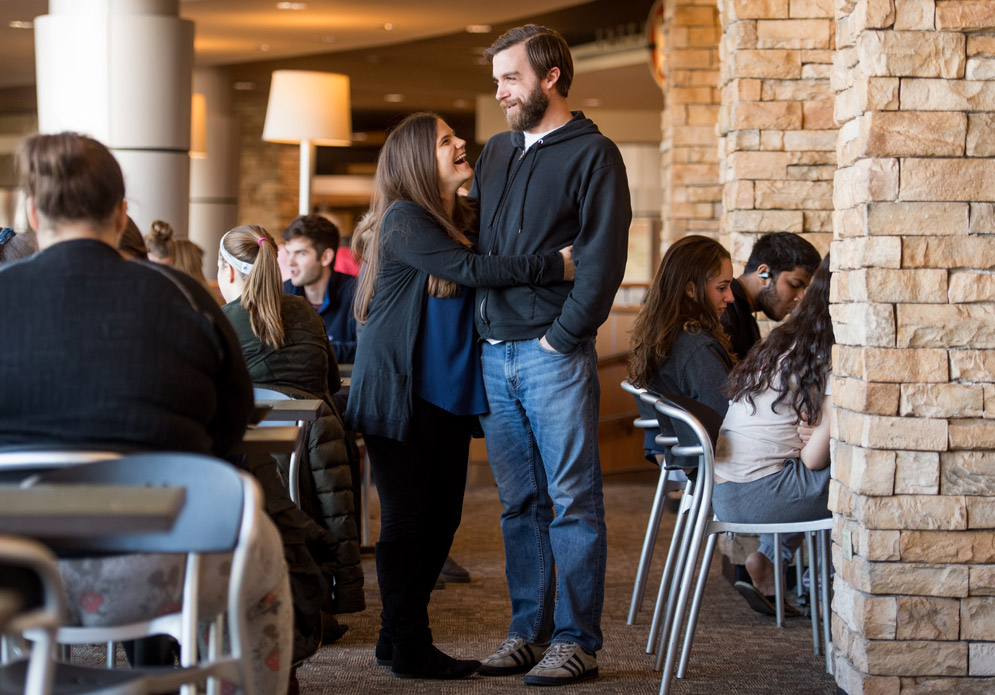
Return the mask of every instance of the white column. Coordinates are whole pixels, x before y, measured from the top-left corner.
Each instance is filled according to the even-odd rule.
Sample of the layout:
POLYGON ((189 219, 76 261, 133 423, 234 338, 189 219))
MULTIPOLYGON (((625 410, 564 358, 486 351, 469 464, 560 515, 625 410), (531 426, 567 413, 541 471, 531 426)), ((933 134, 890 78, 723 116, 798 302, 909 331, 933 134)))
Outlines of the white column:
POLYGON ((35 19, 35 32, 39 130, 44 134, 70 130, 90 135, 107 145, 118 159, 124 173, 129 213, 144 233, 154 218, 168 221, 181 237, 187 233, 190 171, 189 160, 191 81, 193 57, 193 22, 179 19, 179 0, 49 0, 49 14, 35 19))
MULTIPOLYGON (((191 160, 191 168, 189 208, 190 214, 189 238, 204 250, 204 276, 210 280, 216 279, 218 247, 223 234, 237 224, 238 176, 238 129, 231 111, 231 85, 228 71, 220 68, 196 69, 193 74, 194 92, 205 95, 207 114, 207 145, 205 158, 191 160)), ((278 235, 280 230, 269 230, 278 235)))

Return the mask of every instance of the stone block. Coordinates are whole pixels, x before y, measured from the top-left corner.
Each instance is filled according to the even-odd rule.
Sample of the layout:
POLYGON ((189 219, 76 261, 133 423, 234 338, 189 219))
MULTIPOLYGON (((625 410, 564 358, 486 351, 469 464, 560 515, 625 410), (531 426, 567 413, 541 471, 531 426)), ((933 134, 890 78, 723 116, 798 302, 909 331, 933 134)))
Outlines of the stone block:
POLYGON ((832 72, 832 65, 828 64, 814 63, 802 64, 801 78, 808 80, 829 80, 832 72))
POLYGON ((929 531, 911 530, 902 532, 900 543, 902 562, 946 564, 953 566, 971 564, 983 563, 989 564, 995 561, 995 535, 988 531, 929 531))
POLYGON ((833 0, 790 0, 789 11, 788 17, 793 18, 810 18, 817 17, 834 18, 834 5, 833 0))
POLYGON ((792 80, 766 79, 760 81, 761 87, 761 99, 765 101, 797 101, 826 100, 832 98, 832 94, 825 80, 792 80))
POLYGON ((902 160, 900 182, 901 199, 912 201, 995 201, 995 159, 938 158, 934 159, 909 158, 902 160))
MULTIPOLYGON (((819 166, 788 166, 786 169, 786 175, 789 180, 832 181, 835 175, 836 167, 832 166, 821 165, 819 166)), ((824 231, 831 231, 831 214, 828 210, 824 222, 827 226, 824 231)))
POLYGON ((831 47, 833 28, 833 21, 828 19, 792 19, 760 20, 756 21, 757 41, 757 49, 827 49, 831 47))
POLYGON ((761 78, 794 79, 801 77, 802 67, 800 51, 796 50, 773 49, 759 50, 744 49, 736 51, 730 58, 731 76, 735 78, 761 78))
POLYGON ((723 188, 723 201, 726 211, 736 215, 735 211, 753 208, 754 190, 754 185, 752 181, 733 181, 726 184, 723 188))
MULTIPOLYGON (((864 495, 889 495, 893 494, 895 471, 895 452, 876 449, 867 449, 851 445, 844 442, 837 442, 834 462, 834 475, 853 492, 864 495)), ((837 394, 834 388, 834 400, 837 394)))
POLYGON ((728 51, 750 50, 757 48, 757 24, 756 20, 740 20, 732 23, 728 25, 722 40, 723 47, 728 51))
POLYGON ((934 29, 935 0, 896 0, 895 7, 895 20, 894 29, 901 31, 928 31, 934 29))
POLYGON ((982 350, 951 350, 950 357, 951 379, 980 382, 992 382, 995 374, 995 352, 982 350))
POLYGON ((800 233, 803 228, 803 217, 801 212, 795 211, 766 210, 762 211, 743 210, 734 212, 728 216, 730 221, 729 231, 740 232, 764 232, 785 231, 800 233))
POLYGON ((953 694, 960 695, 989 695, 995 691, 995 679, 989 678, 933 678, 921 680, 913 684, 911 683, 907 686, 903 685, 901 691, 902 695, 949 695, 953 694))
POLYGON ((714 89, 702 86, 695 87, 672 87, 667 93, 668 103, 672 105, 690 103, 705 103, 707 104, 716 103, 714 89))
POLYGON ((837 130, 799 130, 784 132, 784 149, 789 152, 796 151, 822 151, 828 153, 834 152, 836 147, 837 130))
POLYGON ((995 234, 995 204, 989 203, 970 203, 970 234, 975 235, 987 234, 988 235, 995 234))
POLYGON ((729 102, 736 101, 761 101, 762 87, 763 81, 756 79, 735 79, 728 83, 723 89, 724 100, 729 102))
POLYGON ((995 36, 991 35, 969 35, 967 41, 967 55, 969 58, 978 56, 987 57, 995 57, 995 36))
POLYGON ((898 269, 901 265, 902 253, 902 239, 898 237, 880 237, 865 237, 841 240, 833 243, 833 258, 832 262, 836 269, 853 269, 873 267, 898 269))
POLYGON ((896 347, 931 348, 950 346, 962 346, 976 348, 995 348, 995 305, 987 304, 955 305, 932 305, 900 304, 895 306, 896 322, 896 347))
POLYGON ((895 638, 899 640, 937 640, 946 641, 958 639, 960 624, 960 601, 956 599, 913 596, 899 596, 897 600, 897 628, 895 638))
POLYGON ((832 211, 806 211, 803 213, 804 217, 804 231, 811 235, 809 240, 822 254, 827 250, 832 240, 832 211), (825 239, 820 244, 819 239, 825 239))
POLYGON ((767 151, 784 151, 784 132, 776 130, 762 130, 760 133, 760 150, 767 151))
POLYGON ((973 566, 969 568, 970 596, 976 596, 984 595, 987 596, 995 596, 995 565, 989 565, 987 566, 973 566))
POLYGON ((861 104, 865 110, 880 111, 898 110, 900 103, 900 79, 891 77, 871 77, 858 81, 856 86, 861 97, 861 104))
MULTIPOLYGON (((946 597, 963 597, 968 595, 969 579, 968 568, 963 565, 940 565, 903 562, 865 562, 855 556, 854 561, 864 563, 867 580, 867 592, 879 595, 912 595, 946 597)), ((951 535, 958 535, 962 532, 945 532, 951 535)), ((839 567, 835 562, 834 554, 834 566, 839 567)))
POLYGON ((934 77, 952 79, 963 77, 966 64, 966 38, 963 34, 953 33, 904 31, 864 31, 857 41, 862 70, 869 76, 898 77, 934 77))
POLYGON ((995 28, 995 4, 987 0, 936 0, 936 26, 937 30, 954 32, 961 31, 978 31, 995 28))
POLYGON ((902 246, 902 266, 908 268, 941 268, 986 270, 995 268, 995 246, 988 237, 975 236, 963 237, 934 237, 923 236, 904 238, 902 246))
POLYGON ((674 10, 673 18, 671 22, 673 26, 709 26, 714 25, 717 21, 716 8, 713 6, 675 5, 674 10))
POLYGON ((870 382, 901 383, 909 382, 942 383, 949 381, 947 351, 943 349, 926 349, 906 350, 863 347, 851 347, 837 344, 833 354, 834 371, 837 376, 849 376, 870 382))
MULTIPOLYGON (((991 642, 978 642, 969 644, 969 676, 995 676, 995 643, 991 642)), ((995 688, 995 681, 992 681, 992 687, 995 688)))
POLYGON ((979 451, 951 451, 940 454, 940 491, 942 495, 995 496, 995 453, 979 451))
POLYGON ((899 389, 899 384, 884 384, 864 381, 860 379, 835 379, 833 383, 833 404, 845 409, 875 415, 898 415, 899 389))
POLYGON ((995 111, 995 82, 939 79, 902 79, 900 86, 900 98, 902 109, 910 111, 995 111))
POLYGON ((862 145, 859 149, 858 156, 868 157, 921 156, 959 156, 964 154, 967 125, 967 115, 963 113, 938 112, 879 111, 865 114, 860 120, 861 132, 859 139, 862 145))
POLYGON ((760 149, 760 130, 748 130, 744 129, 730 133, 726 138, 728 152, 739 151, 751 151, 760 149))
POLYGON ((832 184, 828 182, 814 181, 757 181, 755 185, 755 206, 759 209, 781 209, 788 210, 811 209, 819 209, 828 210, 832 209, 832 184))
POLYGON ((850 273, 849 286, 851 290, 850 298, 841 301, 848 301, 882 303, 947 303, 947 272, 939 269, 900 270, 873 268, 869 268, 850 273))
POLYGON ((714 67, 714 58, 713 51, 707 48, 703 49, 686 49, 671 51, 667 56, 667 60, 670 68, 675 69, 697 69, 714 67))
POLYGON ((965 78, 969 80, 988 80, 995 79, 995 59, 991 58, 968 58, 966 65, 965 78))
POLYGON ((900 415, 943 418, 982 417, 984 413, 984 393, 981 385, 952 384, 901 384, 900 415))
POLYGON ((675 186, 694 184, 693 185, 714 183, 718 181, 718 166, 715 164, 681 164, 670 166, 670 183, 675 186))
POLYGON ((966 530, 968 525, 967 505, 965 497, 957 496, 898 495, 883 497, 873 497, 862 495, 855 495, 854 499, 856 518, 870 529, 897 530, 966 530))
POLYGON ((672 146, 714 146, 716 142, 715 128, 707 126, 681 126, 673 128, 672 141, 672 146))
POLYGON ((818 131, 832 128, 836 125, 833 116, 833 102, 830 98, 826 100, 810 101, 803 103, 803 128, 806 130, 814 130, 818 131))
POLYGON ((991 302, 995 294, 995 276, 971 271, 959 271, 951 273, 949 292, 949 303, 955 303, 991 302))
POLYGON ((784 179, 786 175, 787 159, 787 152, 737 152, 729 155, 727 159, 727 170, 730 180, 737 179, 784 179))
POLYGON ((792 102, 740 102, 732 105, 730 120, 730 127, 734 130, 765 129, 788 130, 797 130, 802 128, 802 109, 800 103, 792 102))
POLYGON ((971 157, 990 157, 995 156, 995 113, 973 113, 968 115, 968 119, 966 143, 966 154, 971 157))
POLYGON ((873 201, 893 201, 898 198, 900 178, 898 160, 890 158, 888 159, 864 159, 851 166, 838 170, 835 178, 834 195, 834 205, 838 210, 873 201))
POLYGON ((830 49, 821 50, 819 49, 804 49, 802 52, 802 61, 803 65, 813 63, 832 65, 834 50, 830 49))
POLYGON ((870 639, 895 639, 898 613, 898 598, 891 596, 875 596, 858 591, 844 582, 837 582, 832 602, 833 612, 845 623, 850 630, 862 634, 870 639))
MULTIPOLYGON (((860 207, 851 207, 833 212, 833 230, 836 239, 841 240, 860 237, 864 237, 866 234, 864 218, 864 210, 862 206, 860 207)), ((900 258, 900 242, 899 242, 898 254, 900 258)))
POLYGON ((783 18, 788 16, 789 0, 733 0, 729 5, 730 13, 730 18, 743 19, 783 18))
POLYGON ((973 529, 995 529, 995 498, 979 497, 967 497, 968 528, 973 529))
POLYGON ((959 419, 950 421, 949 432, 951 449, 975 449, 986 450, 995 449, 995 422, 991 419, 959 419))
POLYGON ((721 29, 717 24, 712 26, 694 26, 688 28, 688 37, 689 45, 693 47, 714 47, 718 45, 722 35, 721 29))
MULTIPOLYGON (((834 332, 839 345, 858 345, 880 347, 895 347, 894 313, 892 305, 880 304, 852 303, 848 304, 831 306, 830 310, 834 325, 834 332)), ((843 242, 835 242, 834 246, 838 244, 843 242)))
POLYGON ((899 202, 876 202, 866 205, 866 234, 871 235, 906 236, 965 236, 969 230, 969 205, 965 203, 944 203, 922 202, 917 203, 899 202))
POLYGON ((995 636, 995 597, 969 597, 961 600, 961 639, 970 640, 988 640, 995 636))
MULTIPOLYGON (((963 642, 907 641, 887 640, 866 640, 861 637, 854 640, 864 647, 864 663, 868 672, 876 675, 895 676, 967 676, 967 644, 963 642)), ((858 655, 854 660, 856 666, 861 666, 861 660, 858 655)))
MULTIPOLYGON (((836 438, 844 442, 867 448, 878 449, 893 449, 923 451, 943 451, 947 449, 947 421, 937 419, 889 417, 863 414, 850 411, 836 411, 835 423, 838 434, 836 438)), ((877 526, 881 528, 894 528, 885 526, 877 526)), ((885 509, 882 514, 889 513, 885 509)), ((886 523, 883 519, 880 523, 886 523)))
POLYGON ((940 490, 940 455, 934 452, 898 451, 895 458, 895 479, 894 490, 895 494, 918 495, 937 495, 940 490))

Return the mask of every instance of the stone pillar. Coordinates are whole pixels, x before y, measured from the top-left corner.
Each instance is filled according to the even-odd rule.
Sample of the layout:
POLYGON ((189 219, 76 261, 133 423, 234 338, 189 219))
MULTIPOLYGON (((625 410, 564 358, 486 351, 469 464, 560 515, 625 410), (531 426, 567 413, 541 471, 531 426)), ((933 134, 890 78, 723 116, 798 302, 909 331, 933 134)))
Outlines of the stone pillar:
POLYGON ((995 116, 995 3, 984 0, 836 0, 837 46, 833 73, 839 166, 835 179, 833 315, 838 346, 834 354, 834 473, 829 504, 836 516, 833 553, 836 575, 833 624, 837 684, 849 694, 995 693, 995 320, 995 116))
POLYGON ((802 234, 821 250, 828 249, 832 230, 832 181, 835 170, 836 127, 833 121, 833 101, 829 82, 834 44, 833 0, 718 0, 722 24, 721 112, 719 117, 720 153, 722 160, 723 202, 722 228, 736 264, 746 262, 757 234, 782 230, 802 234))
MULTIPOLYGON (((228 71, 220 68, 197 69, 193 76, 194 91, 205 95, 207 114, 207 150, 205 158, 191 160, 190 191, 189 205, 190 215, 189 238, 204 250, 204 276, 210 280, 216 279, 218 247, 223 234, 237 224, 238 182, 238 132, 231 106, 231 86, 228 71)), ((276 235, 281 230, 271 230, 276 235)))
POLYGON ((130 214, 144 232, 155 218, 167 220, 182 237, 186 235, 188 215, 191 76, 193 57, 193 23, 178 17, 179 0, 49 0, 49 14, 35 19, 35 32, 39 131, 46 133, 74 130, 96 138, 112 149, 124 172, 130 214))
POLYGON ((717 138, 715 131, 719 103, 718 84, 718 40, 720 31, 714 0, 677 0, 665 3, 664 32, 664 93, 665 109, 663 113, 662 171, 664 198, 662 213, 663 222, 662 241, 665 246, 688 234, 703 233, 718 237, 721 195, 718 171, 717 138))

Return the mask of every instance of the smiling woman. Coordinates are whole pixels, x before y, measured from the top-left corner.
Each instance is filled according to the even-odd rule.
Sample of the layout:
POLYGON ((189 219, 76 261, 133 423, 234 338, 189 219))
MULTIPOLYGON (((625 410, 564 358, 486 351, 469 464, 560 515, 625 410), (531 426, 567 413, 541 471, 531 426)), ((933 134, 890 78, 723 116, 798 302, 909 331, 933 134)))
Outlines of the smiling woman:
POLYGON ((454 659, 433 647, 427 612, 430 595, 451 546, 461 515, 470 437, 478 415, 487 411, 473 326, 473 296, 468 287, 555 283, 573 274, 568 254, 554 251, 532 256, 481 256, 475 252, 467 235, 477 229, 476 202, 459 195, 459 188, 472 176, 463 141, 435 114, 421 113, 408 116, 388 137, 379 156, 370 211, 358 224, 353 247, 366 263, 357 294, 356 317, 367 326, 360 335, 346 415, 347 425, 364 435, 381 504, 381 534, 375 550, 383 613, 375 659, 401 677, 462 679, 480 667, 478 661, 454 659))

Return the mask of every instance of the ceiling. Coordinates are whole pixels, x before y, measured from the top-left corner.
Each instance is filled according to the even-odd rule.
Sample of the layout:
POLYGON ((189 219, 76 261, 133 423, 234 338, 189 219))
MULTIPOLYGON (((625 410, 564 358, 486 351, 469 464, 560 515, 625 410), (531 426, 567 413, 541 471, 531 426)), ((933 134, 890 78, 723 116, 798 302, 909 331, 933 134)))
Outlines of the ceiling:
MULTIPOLYGON (((643 26, 653 0, 500 0, 309 0, 303 10, 279 10, 276 0, 179 0, 180 15, 195 22, 195 62, 198 67, 227 66, 239 99, 265 99, 271 70, 290 67, 343 72, 351 76, 354 119, 363 120, 364 114, 405 112, 428 107, 443 112, 473 112, 476 96, 491 91, 489 68, 481 53, 503 30, 529 20, 559 29, 575 51, 578 72, 570 98, 572 106, 620 109, 661 110, 662 96, 641 56, 646 44, 643 26), (602 70, 600 56, 627 52, 630 58, 613 61, 623 65, 602 70), (469 25, 490 25, 490 32, 469 33, 469 25)), ((0 0, 0 111, 34 111, 34 51, 32 30, 12 28, 11 22, 28 22, 49 10, 47 0, 0 0)), ((136 0, 70 0, 76 2, 132 2, 136 0)))

